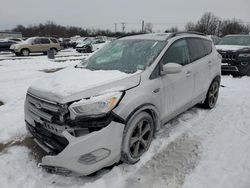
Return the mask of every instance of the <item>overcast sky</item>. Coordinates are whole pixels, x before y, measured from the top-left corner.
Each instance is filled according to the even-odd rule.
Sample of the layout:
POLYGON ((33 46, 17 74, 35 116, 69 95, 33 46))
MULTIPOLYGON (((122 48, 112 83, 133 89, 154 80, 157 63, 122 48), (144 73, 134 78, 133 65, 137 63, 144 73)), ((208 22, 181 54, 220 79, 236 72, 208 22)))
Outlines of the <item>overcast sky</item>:
MULTIPOLYGON (((163 30, 173 26, 177 26, 180 28, 184 28, 185 23, 189 21, 197 21, 203 13, 209 11, 224 19, 228 19, 235 18, 240 19, 245 22, 250 22, 250 0, 168 0, 86 0, 6 0, 0 0, 0 30, 11 29, 18 24, 25 25, 43 23, 49 20, 59 24, 86 27, 90 28, 115 29, 114 23, 126 22, 126 30, 134 29, 139 30, 141 27, 141 21, 152 22, 154 31, 163 30)), ((118 24, 116 29, 121 30, 121 24, 118 24)))

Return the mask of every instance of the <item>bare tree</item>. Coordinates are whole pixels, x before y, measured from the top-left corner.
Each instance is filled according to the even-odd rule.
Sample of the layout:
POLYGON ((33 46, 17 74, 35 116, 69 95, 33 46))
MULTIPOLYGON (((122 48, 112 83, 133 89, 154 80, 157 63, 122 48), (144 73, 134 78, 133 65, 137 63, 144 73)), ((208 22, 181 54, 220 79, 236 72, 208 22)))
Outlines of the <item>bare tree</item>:
POLYGON ((144 32, 147 33, 152 33, 153 31, 153 24, 151 23, 146 23, 144 28, 144 32))
POLYGON ((204 14, 203 15, 199 21, 198 22, 195 29, 196 31, 201 32, 208 35, 215 35, 219 32, 217 31, 220 21, 220 19, 210 12, 208 12, 204 14))
POLYGON ((196 24, 192 22, 188 22, 185 27, 185 30, 188 31, 196 31, 196 24))
POLYGON ((221 26, 221 27, 220 31, 222 36, 224 36, 230 34, 247 34, 249 33, 249 29, 247 25, 242 24, 240 20, 232 19, 234 20, 226 20, 222 21, 221 26))
POLYGON ((165 32, 174 33, 179 31, 178 27, 171 27, 171 28, 165 31, 165 32))

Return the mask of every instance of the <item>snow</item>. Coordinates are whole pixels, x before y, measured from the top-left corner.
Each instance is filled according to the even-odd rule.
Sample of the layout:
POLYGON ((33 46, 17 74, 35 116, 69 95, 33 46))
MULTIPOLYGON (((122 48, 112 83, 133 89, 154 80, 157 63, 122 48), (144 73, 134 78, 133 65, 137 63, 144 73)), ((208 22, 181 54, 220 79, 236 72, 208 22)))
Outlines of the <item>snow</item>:
MULTIPOLYGON (((39 155, 31 141, 27 141, 27 134, 24 123, 23 116, 23 106, 26 90, 33 83, 42 78, 49 78, 53 75, 56 75, 65 70, 61 70, 57 73, 46 73, 41 70, 70 67, 67 71, 72 71, 71 67, 80 62, 79 60, 73 61, 69 61, 66 56, 64 62, 57 62, 48 60, 46 56, 33 56, 29 59, 15 60, 4 60, 0 61, 0 99, 4 104, 0 109, 0 187, 20 188, 39 187, 49 187, 96 188, 117 187, 121 188, 130 187, 168 187, 173 188, 177 187, 192 188, 209 188, 213 187, 220 188, 247 188, 250 184, 250 128, 249 124, 250 120, 250 77, 236 78, 229 76, 223 76, 219 100, 216 108, 210 111, 196 107, 189 110, 176 118, 164 126, 156 135, 148 152, 142 158, 139 162, 133 165, 121 164, 108 169, 103 169, 93 176, 76 178, 77 177, 65 177, 53 174, 49 174, 37 166, 39 155)), ((61 52, 60 56, 68 53, 70 60, 70 52, 61 52)))
POLYGON ((244 46, 230 45, 216 45, 216 49, 219 50, 227 51, 230 50, 235 51, 246 48, 250 48, 249 46, 244 46))
POLYGON ((39 80, 32 85, 32 89, 39 91, 49 92, 54 94, 60 97, 65 97, 73 94, 79 92, 99 86, 110 83, 114 81, 123 79, 132 76, 132 74, 127 74, 116 70, 112 71, 106 71, 100 70, 92 71, 88 69, 78 68, 67 68, 44 79, 39 80), (78 83, 81 82, 81 84, 78 83), (67 75, 69 76, 64 76, 67 75))

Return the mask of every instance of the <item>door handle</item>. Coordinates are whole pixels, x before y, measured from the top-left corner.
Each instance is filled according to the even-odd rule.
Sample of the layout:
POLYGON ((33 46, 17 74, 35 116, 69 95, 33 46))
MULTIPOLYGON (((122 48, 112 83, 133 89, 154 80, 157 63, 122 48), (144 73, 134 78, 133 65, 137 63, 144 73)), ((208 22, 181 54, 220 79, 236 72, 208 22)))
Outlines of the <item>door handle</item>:
POLYGON ((208 65, 211 66, 212 65, 212 61, 208 61, 208 65))
POLYGON ((187 71, 186 73, 186 77, 190 77, 192 72, 191 71, 187 71))

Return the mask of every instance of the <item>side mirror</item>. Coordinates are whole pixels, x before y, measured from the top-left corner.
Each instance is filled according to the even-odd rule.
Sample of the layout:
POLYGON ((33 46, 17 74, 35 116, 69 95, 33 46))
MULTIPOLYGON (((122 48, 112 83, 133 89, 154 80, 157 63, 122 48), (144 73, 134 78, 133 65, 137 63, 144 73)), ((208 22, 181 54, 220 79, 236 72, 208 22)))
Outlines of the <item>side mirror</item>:
POLYGON ((182 65, 175 63, 168 63, 165 65, 163 65, 163 70, 161 72, 162 75, 169 74, 176 74, 181 72, 182 70, 183 65, 182 67, 182 65))

